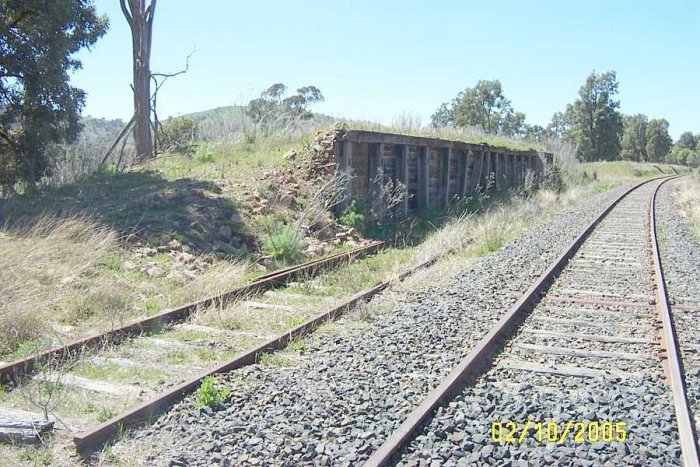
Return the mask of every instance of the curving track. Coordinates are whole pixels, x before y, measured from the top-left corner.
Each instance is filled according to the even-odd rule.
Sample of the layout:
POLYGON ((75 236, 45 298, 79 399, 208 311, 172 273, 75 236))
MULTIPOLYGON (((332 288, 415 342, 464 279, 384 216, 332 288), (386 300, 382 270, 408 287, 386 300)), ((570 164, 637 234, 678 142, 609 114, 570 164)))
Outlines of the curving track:
MULTIPOLYGON (((554 462, 587 465, 606 463, 651 463, 697 465, 697 448, 687 404, 672 319, 666 298, 655 230, 654 197, 662 181, 654 181, 635 188, 598 222, 594 222, 571 246, 441 385, 434 390, 368 461, 366 465, 450 465, 485 464, 546 465, 554 462)), ((693 345, 683 342, 684 353, 693 345)))

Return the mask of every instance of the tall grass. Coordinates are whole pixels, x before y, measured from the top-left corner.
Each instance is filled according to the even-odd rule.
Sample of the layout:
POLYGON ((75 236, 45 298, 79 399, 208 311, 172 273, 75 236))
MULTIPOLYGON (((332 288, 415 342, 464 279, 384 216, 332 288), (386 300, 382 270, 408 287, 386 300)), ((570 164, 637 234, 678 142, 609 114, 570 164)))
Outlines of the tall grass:
POLYGON ((35 339, 51 331, 44 315, 45 310, 52 308, 70 291, 71 283, 75 281, 111 249, 116 246, 117 239, 114 232, 84 217, 75 217, 60 219, 41 217, 34 222, 17 227, 10 231, 3 229, 0 233, 0 326, 0 355, 13 352, 24 342, 35 339))
POLYGON ((694 175, 683 179, 679 181, 675 193, 676 201, 682 215, 687 218, 689 225, 693 229, 696 240, 700 242, 700 171, 696 171, 694 175))

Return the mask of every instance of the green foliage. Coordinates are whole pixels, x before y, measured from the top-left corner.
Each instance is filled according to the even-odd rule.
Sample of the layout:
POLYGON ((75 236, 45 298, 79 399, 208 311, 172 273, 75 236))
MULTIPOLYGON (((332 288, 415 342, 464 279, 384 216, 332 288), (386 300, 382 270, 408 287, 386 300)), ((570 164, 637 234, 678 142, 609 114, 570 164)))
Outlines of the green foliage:
POLYGON ((117 414, 114 410, 109 409, 102 407, 98 413, 97 412, 96 420, 101 423, 111 419, 112 418, 117 414))
POLYGON ((649 161, 654 162, 662 162, 671 149, 672 140, 668 132, 669 124, 665 119, 653 119, 648 122, 646 130, 646 151, 649 161))
POLYGON ((486 235, 482 242, 478 247, 476 251, 476 256, 482 257, 487 255, 499 249, 505 243, 506 239, 505 235, 501 232, 493 231, 489 231, 486 235))
POLYGON ((678 140, 676 144, 679 148, 693 150, 697 148, 697 142, 695 137, 692 132, 685 132, 680 135, 678 140))
POLYGON ((212 376, 207 376, 202 381, 199 391, 198 390, 196 405, 199 407, 215 407, 225 400, 229 396, 230 392, 228 387, 217 388, 214 383, 214 380, 212 376))
POLYGON ((643 114, 639 114, 632 116, 626 116, 624 120, 624 129, 621 141, 621 157, 624 160, 639 161, 644 161, 648 160, 646 147, 647 143, 646 134, 648 122, 648 118, 643 114))
POLYGON ((199 130, 199 122, 193 118, 184 116, 176 118, 169 118, 160 126, 158 134, 158 140, 162 151, 189 156, 191 156, 196 151, 196 144, 200 137, 199 130))
POLYGON ((198 161, 202 163, 213 163, 216 159, 216 154, 207 147, 205 146, 199 146, 196 151, 195 158, 198 161))
POLYGON ((93 44, 106 32, 108 22, 106 17, 98 17, 91 0, 68 0, 47 2, 43 0, 25 0, 21 1, 4 1, 0 10, 0 49, 2 53, 0 69, 0 185, 8 193, 19 180, 34 184, 50 171, 52 158, 56 158, 55 144, 74 141, 79 131, 79 115, 85 101, 85 92, 69 85, 69 74, 82 65, 74 56, 80 50, 93 44))
POLYGON ((579 89, 579 99, 566 108, 565 121, 568 128, 567 134, 575 143, 577 150, 577 157, 582 161, 616 160, 620 152, 620 137, 623 131, 622 116, 618 110, 620 103, 615 98, 618 92, 618 84, 615 71, 610 71, 597 75, 594 70, 588 77, 585 84, 579 89))
POLYGON ((296 229, 287 225, 273 226, 274 230, 265 237, 262 242, 261 249, 264 254, 272 257, 276 260, 284 263, 291 264, 301 261, 304 257, 304 250, 306 246, 296 229))
POLYGON ((500 80, 479 80, 474 88, 467 88, 449 103, 443 103, 431 118, 432 126, 436 128, 453 125, 457 127, 465 127, 470 126, 479 128, 487 134, 518 135, 524 132, 525 113, 513 111, 511 103, 503 94, 502 86, 500 80))
POLYGON ((283 83, 276 83, 261 93, 260 97, 250 101, 246 109, 246 115, 250 117, 257 128, 261 128, 267 131, 290 127, 295 121, 312 118, 307 106, 325 100, 321 92, 316 86, 305 86, 297 89, 297 94, 284 98, 287 88, 283 83))
POLYGON ((342 215, 339 217, 338 222, 342 225, 354 228, 360 230, 364 225, 365 217, 360 208, 356 200, 352 200, 349 206, 344 210, 342 215))
POLYGON ((52 464, 54 460, 53 455, 48 451, 44 449, 39 449, 34 446, 30 446, 23 449, 18 455, 18 460, 33 463, 33 465, 45 465, 47 466, 52 464))

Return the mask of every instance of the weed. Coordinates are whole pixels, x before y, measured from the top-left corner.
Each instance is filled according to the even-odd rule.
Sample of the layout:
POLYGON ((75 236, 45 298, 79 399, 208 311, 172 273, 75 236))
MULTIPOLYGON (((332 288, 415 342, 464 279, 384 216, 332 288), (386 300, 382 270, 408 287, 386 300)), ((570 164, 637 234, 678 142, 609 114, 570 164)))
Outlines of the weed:
POLYGON ((111 251, 104 255, 102 263, 106 268, 107 270, 117 272, 121 272, 122 268, 122 263, 121 259, 116 251, 111 251))
POLYGON ((311 318, 307 315, 305 314, 303 315, 295 316, 291 317, 286 321, 285 326, 288 330, 289 329, 295 328, 308 321, 311 318))
POLYGON ((168 360, 174 363, 183 363, 187 361, 188 357, 187 353, 183 350, 174 350, 169 352, 168 353, 168 360))
POLYGON ((360 230, 363 226, 365 221, 365 217, 360 208, 356 200, 352 200, 349 206, 344 210, 343 214, 339 217, 338 222, 342 225, 355 228, 355 229, 360 230))
POLYGON ((478 256, 484 256, 497 250, 505 243, 506 238, 502 233, 498 232, 490 232, 479 246, 477 249, 476 254, 478 256))
POLYGON ((197 350, 196 353, 197 358, 204 361, 211 361, 216 360, 216 355, 214 351, 212 350, 197 350))
POLYGON ((305 339, 297 338, 289 342, 287 346, 287 350, 295 352, 299 352, 305 350, 306 350, 307 346, 305 339))
POLYGON ((51 465, 54 460, 53 456, 50 452, 43 449, 38 449, 33 446, 24 448, 19 454, 17 458, 21 461, 31 462, 35 465, 51 465))
POLYGON ((116 426, 116 440, 121 441, 126 437, 127 433, 127 429, 126 425, 122 422, 119 422, 116 426))
POLYGON ((213 376, 207 376, 202 381, 197 397, 196 405, 199 407, 213 407, 218 405, 229 396, 230 392, 229 388, 225 387, 219 388, 215 387, 213 376))
POLYGON ((96 420, 101 423, 106 421, 112 418, 116 415, 116 412, 110 409, 105 408, 103 407, 98 413, 96 417, 96 420))
POLYGON ((304 258, 305 243, 301 240, 299 232, 290 226, 283 225, 278 227, 263 240, 262 245, 262 249, 263 253, 274 258, 276 260, 283 263, 290 264, 301 262, 304 258))

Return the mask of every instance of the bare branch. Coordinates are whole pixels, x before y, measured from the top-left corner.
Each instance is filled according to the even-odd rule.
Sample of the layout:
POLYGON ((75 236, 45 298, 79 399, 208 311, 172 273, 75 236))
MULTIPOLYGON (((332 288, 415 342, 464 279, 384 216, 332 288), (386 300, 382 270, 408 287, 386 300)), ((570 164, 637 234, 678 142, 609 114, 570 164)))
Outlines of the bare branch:
POLYGON ((123 13, 129 25, 133 24, 132 23, 133 18, 128 9, 125 2, 127 0, 120 0, 120 6, 123 13))

